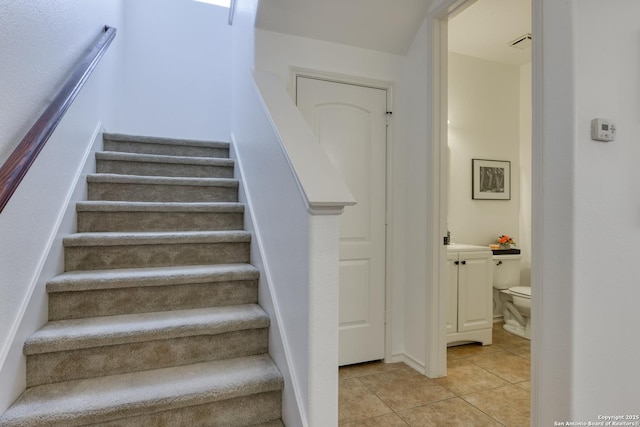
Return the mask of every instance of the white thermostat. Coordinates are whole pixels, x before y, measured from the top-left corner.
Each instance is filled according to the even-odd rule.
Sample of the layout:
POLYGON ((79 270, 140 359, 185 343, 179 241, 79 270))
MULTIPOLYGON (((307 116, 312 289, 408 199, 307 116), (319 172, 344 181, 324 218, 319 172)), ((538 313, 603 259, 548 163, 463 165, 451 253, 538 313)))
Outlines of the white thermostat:
POLYGON ((591 138, 596 141, 603 141, 607 142, 615 140, 616 132, 616 127, 614 122, 607 119, 596 118, 591 121, 591 138))

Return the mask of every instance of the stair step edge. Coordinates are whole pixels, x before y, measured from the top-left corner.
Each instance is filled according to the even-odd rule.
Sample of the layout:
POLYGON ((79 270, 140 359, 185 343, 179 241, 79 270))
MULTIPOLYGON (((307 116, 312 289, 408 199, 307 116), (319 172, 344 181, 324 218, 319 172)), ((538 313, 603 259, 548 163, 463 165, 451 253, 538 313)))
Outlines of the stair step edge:
POLYGON ((242 203, 228 202, 196 202, 192 203, 180 202, 143 202, 121 201, 85 201, 76 203, 76 211, 79 212, 189 212, 238 213, 243 213, 246 209, 242 203))
POLYGON ((260 272, 250 264, 221 264, 217 265, 176 266, 170 267, 138 268, 90 271, 73 271, 60 274, 48 282, 46 286, 49 293, 124 288, 202 283, 213 282, 248 280, 257 280, 260 272))
POLYGON ((75 426, 96 423, 115 419, 180 408, 283 389, 283 377, 267 354, 152 370, 39 386, 28 389, 0 418, 0 426, 24 426, 55 425, 75 426))
POLYGON ((133 162, 160 163, 198 165, 207 166, 234 167, 235 163, 234 160, 226 158, 201 157, 195 156, 179 156, 152 154, 147 154, 107 151, 96 152, 96 160, 122 161, 133 162))
POLYGON ((154 176, 132 175, 101 173, 87 174, 87 183, 94 183, 130 184, 157 185, 180 185, 203 186, 239 187, 239 180, 228 178, 208 178, 186 177, 172 177, 154 176))
POLYGON ((113 133, 106 133, 102 135, 105 141, 142 143, 168 145, 191 146, 200 147, 221 148, 225 149, 230 147, 230 142, 200 140, 183 138, 151 137, 151 136, 130 135, 113 133))
POLYGON ((202 335, 213 335, 244 330, 265 328, 269 326, 269 318, 266 312, 255 303, 236 306, 229 306, 134 314, 78 319, 51 321, 37 331, 26 340, 24 348, 25 355, 30 355, 142 342, 202 335))
POLYGON ((179 244, 226 243, 246 243, 251 241, 251 233, 241 230, 235 230, 233 231, 195 231, 173 232, 96 232, 76 233, 63 238, 63 244, 65 248, 72 247, 101 246, 120 246, 143 245, 179 244))

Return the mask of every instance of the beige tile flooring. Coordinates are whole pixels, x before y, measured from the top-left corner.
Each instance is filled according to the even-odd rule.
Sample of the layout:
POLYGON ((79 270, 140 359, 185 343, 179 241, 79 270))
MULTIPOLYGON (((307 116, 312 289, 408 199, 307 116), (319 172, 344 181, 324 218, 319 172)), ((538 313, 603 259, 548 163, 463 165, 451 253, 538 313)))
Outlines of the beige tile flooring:
POLYGON ((418 373, 403 363, 388 364, 374 362, 342 367, 339 372, 339 423, 340 427, 451 426, 467 426, 471 427, 492 426, 529 426, 530 390, 530 341, 505 332, 501 323, 493 326, 493 344, 489 346, 472 344, 447 348, 448 374, 446 378, 430 379, 418 373))

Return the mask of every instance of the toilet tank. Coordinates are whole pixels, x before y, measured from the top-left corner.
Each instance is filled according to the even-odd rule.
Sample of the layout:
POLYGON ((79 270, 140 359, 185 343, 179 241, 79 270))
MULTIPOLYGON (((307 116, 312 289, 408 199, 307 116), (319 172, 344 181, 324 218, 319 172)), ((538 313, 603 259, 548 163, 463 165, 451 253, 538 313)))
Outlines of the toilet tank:
POLYGON ((493 262, 494 266, 493 271, 493 286, 497 289, 507 289, 511 287, 518 286, 520 283, 520 270, 521 254, 513 254, 511 255, 493 255, 493 262))

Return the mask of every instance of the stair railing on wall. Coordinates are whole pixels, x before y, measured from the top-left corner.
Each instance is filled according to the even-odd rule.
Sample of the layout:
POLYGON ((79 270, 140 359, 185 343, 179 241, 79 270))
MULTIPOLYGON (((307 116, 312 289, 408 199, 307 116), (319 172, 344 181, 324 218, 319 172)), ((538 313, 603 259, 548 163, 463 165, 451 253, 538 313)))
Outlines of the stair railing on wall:
POLYGON ((233 25, 233 21, 235 13, 236 4, 236 0, 231 0, 230 3, 228 19, 228 25, 233 25))
POLYGON ((69 77, 57 94, 6 161, 0 168, 0 213, 2 211, 46 143, 88 79, 115 37, 117 29, 105 26, 102 32, 93 45, 88 48, 85 54, 71 72, 69 77))

